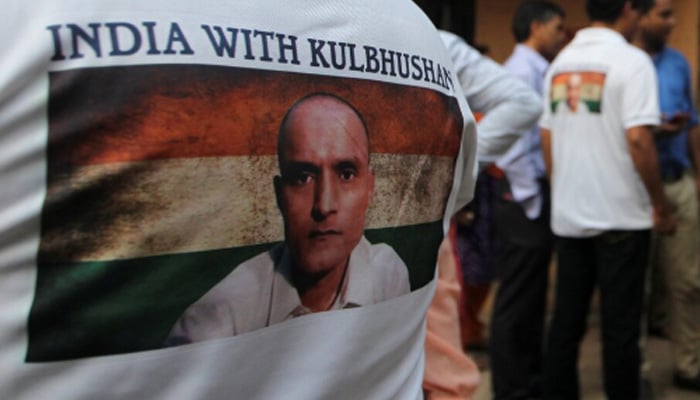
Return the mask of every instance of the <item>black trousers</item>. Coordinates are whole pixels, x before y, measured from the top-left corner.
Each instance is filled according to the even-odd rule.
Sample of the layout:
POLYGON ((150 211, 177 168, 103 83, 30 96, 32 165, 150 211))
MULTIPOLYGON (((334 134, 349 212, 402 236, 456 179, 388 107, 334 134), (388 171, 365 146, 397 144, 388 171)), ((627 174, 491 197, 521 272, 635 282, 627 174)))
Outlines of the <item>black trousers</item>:
POLYGON ((489 345, 494 399, 499 400, 522 399, 537 397, 541 394, 541 384, 543 335, 545 319, 548 272, 553 240, 549 225, 549 191, 545 182, 541 182, 544 201, 540 217, 532 221, 527 217, 522 206, 509 198, 510 190, 507 180, 501 180, 497 186, 497 194, 494 206, 494 222, 497 234, 499 255, 497 265, 499 284, 492 313, 489 345))
POLYGON ((645 273, 648 261, 650 238, 650 230, 636 231, 611 231, 589 238, 557 238, 557 252, 558 260, 555 307, 549 332, 545 360, 544 398, 555 400, 579 400, 578 361, 581 341, 586 331, 586 322, 593 292, 597 285, 599 289, 603 361, 604 389, 609 400, 627 400, 639 398, 641 356, 639 346, 640 327, 643 303, 645 273))

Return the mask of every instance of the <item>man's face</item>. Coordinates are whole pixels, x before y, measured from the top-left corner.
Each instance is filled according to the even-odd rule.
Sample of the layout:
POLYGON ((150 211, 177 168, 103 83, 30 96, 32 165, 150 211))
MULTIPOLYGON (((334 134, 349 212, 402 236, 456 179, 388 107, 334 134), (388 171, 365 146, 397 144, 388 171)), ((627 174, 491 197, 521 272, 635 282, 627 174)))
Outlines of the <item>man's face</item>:
POLYGON ((364 230, 366 212, 374 189, 374 176, 369 167, 368 139, 362 123, 355 113, 346 105, 331 97, 312 97, 297 106, 288 118, 280 152, 280 164, 281 176, 274 179, 278 205, 284 220, 285 240, 297 267, 306 274, 322 275, 336 268, 345 266, 351 252, 360 240, 364 230))
POLYGON ((667 42, 675 23, 675 18, 673 13, 672 0, 656 0, 655 6, 640 18, 639 26, 640 32, 645 43, 649 45, 653 51, 658 51, 662 49, 667 42))
POLYGON ((580 99, 581 85, 581 77, 577 75, 573 75, 569 77, 566 86, 566 100, 569 107, 573 112, 577 111, 578 104, 580 99))
POLYGON ((564 43, 566 37, 564 27, 563 20, 560 16, 556 15, 545 22, 534 22, 532 32, 537 42, 537 47, 542 56, 551 61, 561 49, 564 43))

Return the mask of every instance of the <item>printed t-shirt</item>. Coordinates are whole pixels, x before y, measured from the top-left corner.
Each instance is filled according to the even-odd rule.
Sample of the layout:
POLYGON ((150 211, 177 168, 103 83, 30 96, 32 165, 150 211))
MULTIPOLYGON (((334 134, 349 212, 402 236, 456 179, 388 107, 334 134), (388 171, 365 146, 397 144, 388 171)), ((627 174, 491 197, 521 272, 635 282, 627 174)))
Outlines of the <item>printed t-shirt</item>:
POLYGON ((552 228, 555 234, 568 237, 589 237, 606 230, 627 230, 648 229, 652 225, 650 200, 630 156, 625 131, 630 127, 659 124, 659 109, 655 71, 648 55, 630 44, 617 32, 604 28, 586 28, 579 31, 570 44, 561 51, 550 67, 545 80, 545 109, 539 125, 551 131, 552 155, 552 228), (568 96, 573 101, 581 102, 576 113, 564 106, 568 96))
POLYGON ((471 199, 475 158, 475 125, 450 67, 450 60, 428 19, 409 1, 314 2, 132 1, 114 2, 71 0, 62 2, 9 0, 0 17, 0 53, 6 62, 0 70, 0 181, 0 280, 0 397, 9 399, 218 398, 420 398, 421 392, 425 312, 433 294, 436 256, 448 216, 471 199), (278 172, 276 135, 284 112, 308 93, 330 93, 346 100, 362 114, 368 130, 375 183, 363 233, 371 243, 388 243, 406 264, 412 292, 386 301, 357 308, 309 314, 241 335, 168 348, 161 345, 178 316, 239 264, 285 239, 272 181, 278 172))

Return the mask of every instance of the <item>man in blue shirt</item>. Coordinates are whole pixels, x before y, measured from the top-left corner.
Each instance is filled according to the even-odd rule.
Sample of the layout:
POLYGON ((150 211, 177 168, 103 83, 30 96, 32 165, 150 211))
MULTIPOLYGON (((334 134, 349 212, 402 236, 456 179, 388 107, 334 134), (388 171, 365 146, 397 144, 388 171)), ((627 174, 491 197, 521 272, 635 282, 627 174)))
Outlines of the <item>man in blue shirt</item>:
MULTIPOLYGON (((536 124, 495 163, 504 172, 505 179, 497 179, 493 209, 493 218, 498 244, 497 268, 500 284, 496 296, 491 320, 490 351, 494 400, 539 398, 542 367, 542 348, 546 303, 548 268, 551 256, 553 239, 549 224, 549 194, 537 125, 536 124)), ((544 77, 550 62, 562 47, 565 37, 563 25, 564 9, 549 1, 527 1, 520 4, 513 16, 512 29, 517 45, 504 65, 505 69, 526 83, 542 96, 544 77)))
POLYGON ((674 236, 655 236, 655 251, 652 257, 652 273, 661 273, 652 281, 664 281, 666 286, 670 338, 673 344, 674 384, 681 388, 700 392, 700 233, 698 221, 698 190, 700 186, 700 130, 698 126, 698 117, 692 97, 689 64, 681 53, 665 45, 675 23, 671 0, 656 0, 654 6, 642 16, 635 44, 651 55, 657 71, 663 124, 656 129, 656 145, 659 155, 659 162, 667 198, 674 204, 678 226, 674 236))

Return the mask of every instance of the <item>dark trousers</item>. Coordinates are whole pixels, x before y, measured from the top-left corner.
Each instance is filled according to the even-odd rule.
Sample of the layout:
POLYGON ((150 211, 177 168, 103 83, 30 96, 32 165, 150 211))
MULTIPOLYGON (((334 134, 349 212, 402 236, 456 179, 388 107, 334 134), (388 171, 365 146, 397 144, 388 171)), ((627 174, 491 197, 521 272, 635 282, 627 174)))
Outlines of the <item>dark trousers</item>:
POLYGON ((543 181, 544 201, 540 217, 534 220, 528 218, 520 204, 509 199, 510 189, 505 179, 499 182, 494 208, 494 223, 496 227, 499 254, 497 266, 499 284, 492 313, 489 346, 494 400, 537 398, 541 392, 542 351, 547 289, 548 268, 552 252, 552 236, 549 226, 548 188, 543 181))
POLYGON ((557 238, 557 272, 555 306, 549 332, 545 360, 544 398, 554 400, 579 400, 579 386, 577 365, 581 342, 586 330, 586 322, 593 292, 597 284, 599 289, 603 361, 604 387, 608 400, 635 400, 639 398, 640 376, 640 352, 639 345, 640 327, 643 304, 644 280, 648 259, 650 239, 650 230, 636 231, 611 231, 589 238, 557 238))

